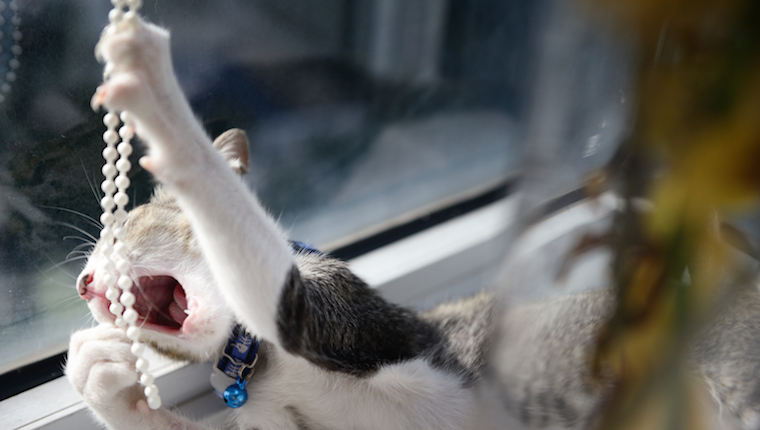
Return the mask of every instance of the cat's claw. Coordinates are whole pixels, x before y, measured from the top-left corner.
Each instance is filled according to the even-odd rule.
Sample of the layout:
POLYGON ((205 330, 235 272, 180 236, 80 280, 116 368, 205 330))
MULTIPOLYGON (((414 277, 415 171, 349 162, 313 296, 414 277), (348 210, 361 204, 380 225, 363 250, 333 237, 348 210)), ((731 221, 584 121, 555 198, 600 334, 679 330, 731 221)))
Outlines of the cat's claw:
POLYGON ((105 88, 101 84, 96 90, 96 91, 92 97, 90 103, 91 108, 94 112, 98 112, 103 105, 105 100, 105 88))
MULTIPOLYGON (((148 156, 147 155, 142 157, 137 161, 142 168, 151 173, 154 173, 154 167, 152 159, 148 156)), ((189 316, 189 313, 186 309, 185 311, 189 316)))

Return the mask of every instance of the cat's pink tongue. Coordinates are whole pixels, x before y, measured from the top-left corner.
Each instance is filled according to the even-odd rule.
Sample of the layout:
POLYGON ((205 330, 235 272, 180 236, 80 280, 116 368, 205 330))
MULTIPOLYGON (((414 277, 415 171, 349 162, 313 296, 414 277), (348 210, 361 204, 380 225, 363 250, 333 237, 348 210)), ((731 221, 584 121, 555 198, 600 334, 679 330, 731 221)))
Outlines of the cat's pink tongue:
POLYGON ((181 325, 188 316, 185 312, 187 308, 187 299, 184 291, 182 287, 178 284, 175 288, 173 294, 174 301, 169 305, 168 310, 169 314, 175 321, 181 325))

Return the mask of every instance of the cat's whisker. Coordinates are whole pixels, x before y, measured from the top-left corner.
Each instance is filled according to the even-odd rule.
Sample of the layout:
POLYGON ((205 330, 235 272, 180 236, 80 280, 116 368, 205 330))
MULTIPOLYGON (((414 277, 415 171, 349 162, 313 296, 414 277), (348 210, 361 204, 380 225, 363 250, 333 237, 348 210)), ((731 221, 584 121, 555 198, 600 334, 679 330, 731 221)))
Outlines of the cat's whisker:
POLYGON ((99 190, 95 185, 93 179, 92 181, 89 175, 88 176, 87 170, 85 167, 83 160, 80 157, 80 161, 83 171, 83 172, 87 181, 91 191, 96 199, 97 202, 99 203, 102 197, 102 196, 99 191, 99 190))
POLYGON ((70 228, 82 234, 88 238, 92 240, 92 242, 97 242, 98 239, 92 234, 81 228, 69 223, 59 221, 54 223, 70 228))
POLYGON ((39 205, 40 208, 48 209, 57 210, 69 213, 80 216, 86 220, 92 225, 100 229, 103 227, 102 223, 98 220, 82 212, 67 208, 63 207, 43 205, 39 205))
POLYGON ((78 250, 81 248, 91 247, 95 247, 96 245, 97 244, 89 241, 85 241, 85 242, 78 245, 73 248, 73 250, 78 250))
MULTIPOLYGON (((72 283, 67 283, 61 282, 61 280, 57 278, 51 277, 48 272, 57 267, 52 267, 45 270, 41 270, 38 266, 34 268, 47 280, 58 287, 75 289, 77 287, 72 283)), ((66 272, 58 267, 58 269, 68 276, 71 276, 75 281, 76 277, 67 272, 66 272)))
MULTIPOLYGON (((56 309, 61 308, 66 309, 70 308, 75 305, 81 301, 80 297, 77 295, 72 295, 62 299, 49 308, 48 310, 56 309)), ((87 315, 91 315, 88 312, 87 315)))
POLYGON ((49 272, 54 270, 58 270, 71 279, 76 280, 77 276, 69 271, 63 269, 64 266, 70 263, 80 260, 88 258, 88 256, 79 256, 71 258, 67 258, 57 263, 48 255, 46 253, 45 256, 50 263, 53 265, 43 270, 36 266, 36 268, 41 274, 51 281, 67 288, 75 288, 75 285, 71 284, 62 284, 56 279, 49 276, 49 272))
POLYGON ((84 256, 82 257, 87 258, 91 255, 91 251, 79 250, 74 250, 76 251, 72 251, 65 257, 65 261, 69 261, 70 259, 75 257, 78 259, 80 258, 77 256, 84 256))
POLYGON ((88 238, 83 237, 79 236, 75 236, 71 235, 73 236, 66 236, 62 239, 65 240, 78 240, 82 241, 86 245, 94 246, 96 244, 93 242, 88 238))

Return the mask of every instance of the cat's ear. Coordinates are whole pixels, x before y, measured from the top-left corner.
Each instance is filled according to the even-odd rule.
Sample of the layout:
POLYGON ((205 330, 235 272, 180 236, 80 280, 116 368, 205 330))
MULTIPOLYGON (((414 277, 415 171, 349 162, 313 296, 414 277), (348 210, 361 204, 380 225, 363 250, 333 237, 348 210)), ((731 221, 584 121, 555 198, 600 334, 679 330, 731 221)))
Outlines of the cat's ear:
POLYGON ((236 173, 243 175, 247 173, 249 169, 249 158, 248 141, 245 133, 242 129, 233 128, 220 135, 214 140, 213 145, 222 155, 236 173))

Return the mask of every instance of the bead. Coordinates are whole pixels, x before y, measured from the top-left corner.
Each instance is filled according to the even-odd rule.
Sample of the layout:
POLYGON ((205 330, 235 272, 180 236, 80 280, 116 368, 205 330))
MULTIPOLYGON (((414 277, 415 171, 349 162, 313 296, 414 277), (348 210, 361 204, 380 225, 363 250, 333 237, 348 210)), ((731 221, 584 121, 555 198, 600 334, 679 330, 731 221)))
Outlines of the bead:
POLYGON ((109 21, 113 23, 121 21, 124 17, 122 10, 116 8, 109 11, 108 17, 109 21))
POLYGON ((99 237, 104 240, 106 241, 111 240, 113 240, 113 233, 111 228, 109 227, 104 227, 99 233, 99 237))
POLYGON ((122 328, 126 326, 127 326, 127 322, 121 317, 117 316, 117 317, 114 322, 114 324, 118 327, 122 328))
POLYGON ((0 12, 4 11, 6 7, 6 4, 4 2, 0 2, 0 12))
POLYGON ((138 315, 138 313, 133 309, 128 309, 124 311, 123 316, 124 320, 129 324, 133 324, 137 321, 138 315))
POLYGON ((12 25, 16 27, 20 26, 21 22, 21 18, 20 17, 16 15, 17 16, 13 16, 11 20, 12 25))
POLYGON ((119 155, 115 148, 111 146, 107 146, 102 152, 103 158, 108 161, 115 161, 119 156, 119 155))
POLYGON ((110 226, 115 221, 114 216, 112 213, 108 212, 104 212, 100 217, 100 222, 105 226, 110 226))
POLYGON ((106 290, 106 294, 105 294, 107 299, 112 302, 116 301, 119 297, 119 291, 114 288, 108 288, 110 289, 106 290))
POLYGON ((159 392, 158 388, 155 384, 151 384, 144 389, 144 393, 147 398, 156 397, 157 397, 159 392))
POLYGON ((16 12, 18 11, 18 5, 16 1, 15 0, 11 0, 9 4, 11 11, 16 12))
POLYGON ((119 129, 119 135, 123 138, 121 139, 129 140, 133 138, 134 136, 134 129, 130 126, 125 126, 127 125, 123 126, 119 129))
POLYGON ((125 0, 111 0, 111 4, 116 8, 123 7, 125 0))
POLYGON ((115 180, 115 185, 119 188, 117 189, 124 190, 130 187, 130 181, 128 177, 122 174, 118 176, 115 180))
POLYGON ((108 194, 112 194, 116 191, 117 187, 113 181, 103 181, 101 184, 101 189, 104 193, 108 194))
POLYGON ((19 45, 14 45, 11 49, 12 53, 16 56, 20 56, 23 50, 22 49, 19 45))
POLYGON ((133 283, 132 280, 129 276, 125 275, 123 275, 119 277, 118 282, 118 286, 123 289, 130 289, 133 283))
POLYGON ((104 176, 108 178, 112 178, 116 176, 117 172, 116 168, 114 165, 110 164, 105 164, 101 170, 104 176))
POLYGON ((127 205, 129 201, 129 197, 126 193, 119 191, 121 192, 117 192, 114 196, 114 200, 116 204, 120 207, 123 207, 127 205))
POLYGON ((138 341, 140 336, 140 331, 139 327, 133 326, 132 326, 128 328, 126 333, 128 338, 133 341, 138 341))
POLYGON ((113 273, 112 273, 115 267, 113 262, 109 259, 108 259, 101 265, 101 269, 106 272, 106 275, 108 275, 112 277, 114 276, 113 273))
POLYGON ((104 255, 109 256, 113 253, 113 247, 111 243, 109 242, 107 242, 103 244, 101 250, 104 255))
POLYGON ((123 173, 128 172, 131 168, 131 164, 128 160, 124 159, 121 159, 116 162, 116 167, 118 171, 123 173))
POLYGON ((110 129, 103 133, 103 141, 110 145, 115 145, 118 141, 119 143, 119 135, 114 130, 110 130, 110 129))
POLYGON ((104 125, 105 125, 110 128, 114 128, 118 126, 120 122, 120 121, 117 115, 113 113, 109 112, 110 113, 105 114, 103 120, 104 125))
POLYGON ((7 72, 6 75, 6 80, 9 82, 14 82, 16 79, 16 74, 13 72, 7 72))
POLYGON ((124 291, 121 295, 119 299, 120 303, 126 307, 128 307, 133 306, 136 300, 136 298, 134 294, 128 291, 124 291))
POLYGON ((126 3, 129 8, 136 10, 141 8, 142 6, 142 0, 127 0, 126 3))
POLYGON ((128 10, 124 15, 124 20, 128 22, 132 25, 136 25, 138 16, 135 10, 128 10))
POLYGON ((128 214, 126 210, 122 208, 120 208, 113 212, 115 213, 114 214, 115 220, 120 223, 124 223, 127 219, 128 218, 128 214))
POLYGON ((127 256, 128 252, 128 250, 126 246, 121 242, 117 242, 114 246, 114 253, 118 256, 123 258, 127 256))
POLYGON ((116 282, 116 278, 112 275, 108 273, 103 276, 103 282, 107 287, 111 287, 115 286, 116 282))
POLYGON ((9 63, 10 68, 12 69, 16 69, 20 67, 20 63, 17 59, 13 58, 9 63))
MULTIPOLYGON (((134 356, 139 357, 140 357, 144 354, 145 350, 146 349, 145 344, 137 342, 131 346, 131 352, 134 356)), ((152 381, 148 383, 143 382, 141 377, 141 383, 146 386, 152 384, 152 381)))
POLYGON ((122 156, 127 157, 131 155, 133 151, 133 149, 132 145, 127 142, 123 142, 119 144, 117 149, 122 156))
POLYGON ((127 124, 131 124, 132 122, 132 115, 127 111, 123 111, 122 113, 121 111, 120 117, 123 123, 127 124))
MULTIPOLYGON (((140 383, 145 386, 147 386, 152 385, 154 381, 154 377, 151 375, 147 373, 143 373, 140 378, 140 383)), ((133 345, 133 348, 138 345, 143 347, 143 352, 144 350, 144 345, 142 344, 137 343, 133 345)), ((134 349, 132 353, 136 356, 138 356, 142 354, 134 354, 134 349)))
POLYGON ((126 235, 126 230, 122 227, 118 227, 114 229, 114 237, 119 240, 123 240, 126 235))
POLYGON ((23 36, 22 32, 17 30, 12 33, 12 37, 14 41, 18 42, 18 41, 22 40, 23 36))
POLYGON ((101 207, 105 210, 111 210, 116 206, 114 201, 113 198, 109 197, 110 196, 106 196, 101 199, 101 207))
POLYGON ((149 406, 152 410, 156 410, 160 408, 161 406, 161 399, 158 397, 154 397, 152 398, 148 398, 147 401, 149 406))
POLYGON ((121 304, 117 303, 112 303, 109 307, 109 311, 113 314, 115 315, 119 315, 123 312, 124 308, 121 304))
POLYGON ((115 268, 121 273, 126 273, 130 270, 130 265, 128 261, 124 259, 120 259, 115 263, 115 268))
POLYGON ((149 367, 149 365, 148 361, 143 358, 139 358, 136 362, 135 365, 136 369, 143 373, 147 372, 149 367))
POLYGON ((7 93, 11 91, 11 86, 7 83, 5 83, 0 86, 0 92, 5 93, 7 93))

